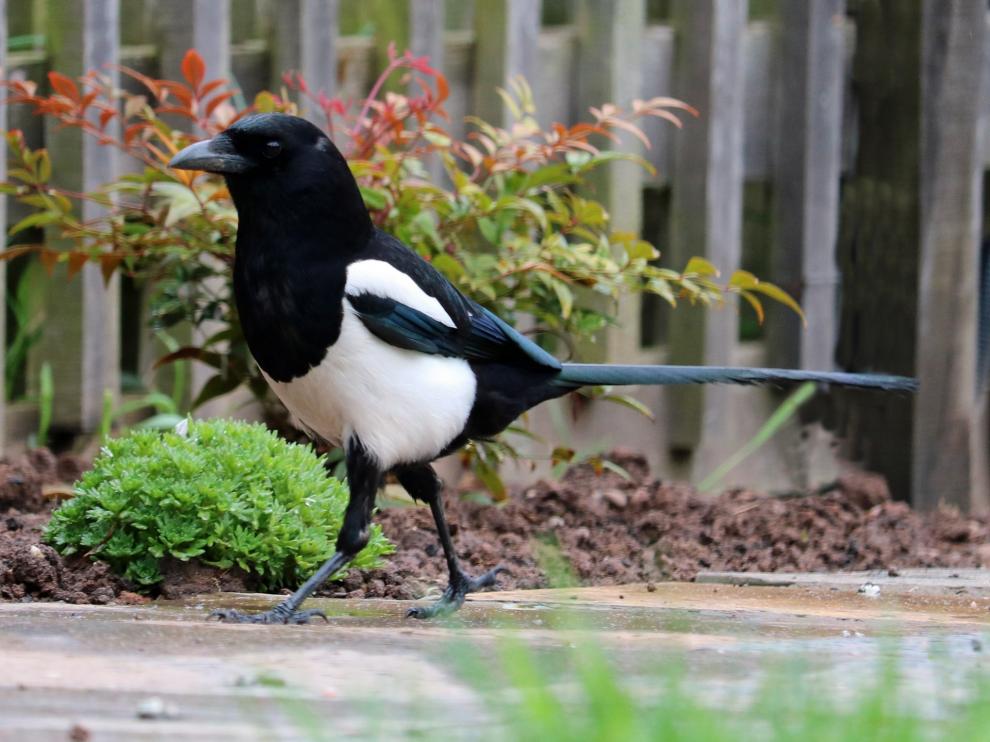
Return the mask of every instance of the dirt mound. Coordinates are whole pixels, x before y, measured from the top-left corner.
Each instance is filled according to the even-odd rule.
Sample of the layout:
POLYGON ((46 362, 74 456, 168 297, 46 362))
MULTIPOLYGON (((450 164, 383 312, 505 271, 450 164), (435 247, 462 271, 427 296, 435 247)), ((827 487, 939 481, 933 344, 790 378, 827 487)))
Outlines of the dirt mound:
MULTIPOLYGON (((503 563, 508 570, 498 578, 501 588, 547 587, 547 549, 539 544, 551 543, 569 565, 574 576, 583 584, 612 584, 670 579, 691 580, 701 570, 767 571, 821 571, 934 567, 990 567, 990 519, 965 517, 953 508, 943 508, 927 516, 917 513, 904 503, 892 501, 883 478, 867 474, 848 475, 816 493, 797 497, 773 497, 744 490, 732 490, 715 499, 703 498, 687 485, 650 480, 644 459, 627 455, 619 462, 633 476, 629 482, 610 472, 597 476, 587 467, 576 467, 560 483, 542 483, 518 493, 503 505, 475 505, 447 492, 446 500, 458 553, 473 574, 503 563)), ((398 550, 384 569, 353 575, 327 593, 350 596, 412 598, 446 584, 446 568, 427 508, 388 509, 376 517, 398 550)))
POLYGON ((65 559, 41 541, 42 532, 50 517, 51 510, 57 502, 58 493, 67 491, 70 483, 79 477, 84 469, 80 458, 70 455, 56 456, 46 449, 34 449, 16 461, 0 460, 0 599, 38 599, 57 600, 75 603, 107 603, 118 597, 125 585, 112 574, 106 564, 79 558, 65 559))
MULTIPOLYGON (((623 455, 618 461, 631 475, 630 482, 609 471, 598 477, 589 467, 576 467, 560 483, 542 483, 514 493, 505 504, 474 504, 449 491, 445 498, 455 543, 467 569, 476 574, 502 563, 507 569, 497 580, 502 589, 544 587, 550 583, 547 572, 569 573, 584 585, 693 578, 700 570, 778 571, 889 569, 913 567, 990 567, 990 517, 970 518, 949 507, 924 516, 891 499, 882 478, 866 474, 850 475, 815 493, 796 497, 772 497, 744 490, 732 490, 714 499, 702 498, 690 486, 651 479, 643 458, 623 455)), ((54 500, 50 497, 81 472, 78 460, 38 451, 16 462, 0 461, 0 599, 47 599, 80 603, 133 602, 141 600, 103 565, 81 558, 63 559, 40 540, 54 500)), ((446 566, 427 507, 394 507, 375 516, 398 549, 382 569, 353 574, 323 590, 327 595, 413 599, 446 586, 446 566)), ((161 595, 172 597, 221 590, 252 590, 250 578, 242 573, 223 572, 196 563, 165 564, 161 595)))

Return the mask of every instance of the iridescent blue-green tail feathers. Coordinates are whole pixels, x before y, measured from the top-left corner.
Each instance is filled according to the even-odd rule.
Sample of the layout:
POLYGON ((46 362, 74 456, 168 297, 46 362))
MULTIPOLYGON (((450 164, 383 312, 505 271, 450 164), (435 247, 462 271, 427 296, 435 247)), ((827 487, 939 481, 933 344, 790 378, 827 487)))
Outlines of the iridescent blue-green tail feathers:
POLYGON ((564 363, 554 381, 555 385, 575 388, 583 386, 612 385, 663 385, 686 384, 786 385, 808 381, 854 388, 912 392, 917 391, 917 381, 912 378, 895 375, 756 368, 658 365, 590 364, 564 363))

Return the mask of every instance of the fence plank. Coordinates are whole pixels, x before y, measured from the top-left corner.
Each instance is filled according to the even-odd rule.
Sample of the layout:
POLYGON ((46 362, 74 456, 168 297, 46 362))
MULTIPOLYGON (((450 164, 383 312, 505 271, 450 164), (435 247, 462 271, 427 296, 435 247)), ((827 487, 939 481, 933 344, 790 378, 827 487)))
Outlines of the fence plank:
MULTIPOLYGON (((336 91, 339 0, 283 0, 275 10, 274 23, 275 35, 271 84, 278 90, 282 73, 291 70, 297 70, 303 75, 311 91, 317 95, 321 92, 332 98, 336 91)), ((300 110, 303 115, 318 124, 324 123, 324 117, 318 106, 304 99, 300 110)))
POLYGON ((966 508, 975 499, 985 508, 990 501, 990 492, 975 489, 976 480, 986 485, 987 452, 974 448, 978 386, 976 377, 978 324, 982 182, 979 129, 984 49, 987 39, 984 4, 955 0, 949 2, 924 0, 922 22, 920 207, 921 227, 917 365, 920 387, 915 408, 913 472, 913 504, 930 509, 944 501, 966 508))
POLYGON ((443 72, 444 4, 443 0, 410 0, 410 25, 409 46, 414 55, 429 57, 431 67, 443 72))
POLYGON ((163 77, 181 80, 181 62, 188 49, 196 49, 202 56, 206 66, 206 79, 230 78, 230 0, 169 0, 158 8, 157 17, 160 24, 161 42, 160 70, 163 77))
POLYGON ((524 76, 531 86, 535 86, 538 75, 538 50, 542 1, 538 0, 487 0, 476 5, 474 17, 475 37, 474 113, 493 123, 509 123, 509 114, 495 90, 517 75, 524 76))
POLYGON ((833 368, 837 332, 836 297, 838 274, 834 261, 838 227, 841 150, 843 75, 843 23, 845 0, 784 0, 780 7, 780 81, 777 100, 777 131, 788 134, 777 137, 774 176, 774 280, 801 301, 807 317, 807 330, 791 311, 777 307, 768 308, 768 337, 772 363, 780 366, 825 369, 833 368))
MULTIPOLYGON (((646 9, 644 0, 583 0, 578 6, 577 19, 579 46, 578 106, 583 118, 587 117, 587 108, 609 102, 625 107, 641 95, 641 62, 643 29, 645 25, 646 9)), ((642 221, 642 168, 630 162, 616 162, 596 172, 592 180, 596 195, 604 204, 610 216, 612 229, 639 233, 642 221)), ((632 361, 639 352, 639 329, 640 297, 624 297, 618 308, 618 322, 623 331, 608 332, 596 355, 632 361)), ((642 147, 634 138, 626 136, 614 148, 642 155, 642 147)), ((583 349, 585 360, 592 349, 583 349)))
MULTIPOLYGON (((913 375, 915 371, 919 227, 920 70, 921 26, 920 3, 855 1, 856 39, 851 80, 858 98, 856 127, 858 141, 853 168, 842 187, 840 228, 836 256, 842 279, 837 364, 851 371, 880 371, 913 375)), ((905 395, 874 394, 837 389, 828 396, 840 434, 844 437, 849 457, 886 476, 893 494, 906 500, 910 495, 912 418, 913 399, 905 395)))
MULTIPOLYGON (((43 359, 52 363, 55 386, 53 425, 71 430, 93 430, 100 420, 104 390, 119 393, 119 282, 116 277, 105 285, 98 265, 88 263, 74 281, 67 283, 62 266, 49 284, 44 331, 31 364, 36 368, 43 359)), ((52 67, 72 78, 96 68, 116 79, 118 72, 113 68, 119 57, 119 0, 51 0, 48 7, 50 28, 49 38, 52 67)), ((115 178, 118 166, 116 149, 99 145, 94 138, 82 135, 78 130, 62 129, 49 120, 46 124, 46 145, 59 166, 56 177, 59 186, 77 191, 91 191, 115 178)), ((87 202, 82 211, 84 220, 99 217, 102 208, 87 202)), ((55 235, 48 234, 49 243, 55 242, 55 235)))
MULTIPOLYGON (((742 57, 747 5, 743 0, 677 0, 674 5, 674 24, 679 36, 675 65, 676 94, 699 109, 699 120, 689 121, 675 142, 671 219, 671 264, 682 265, 689 256, 697 254, 709 259, 728 276, 740 262, 743 161, 742 147, 744 66, 742 57)), ((675 452, 691 452, 704 442, 706 453, 695 457, 696 467, 708 468, 710 461, 720 459, 730 445, 718 416, 728 410, 728 388, 695 386, 670 389, 670 446, 675 452)), ((681 306, 673 313, 670 331, 671 362, 689 364, 729 365, 738 334, 736 313, 681 306)))
MULTIPOLYGON (((0 312, 0 346, 0 369, 5 369, 6 337, 6 314, 7 310, 6 293, 6 261, 0 261, 0 312)), ((0 0, 0 70, 4 76, 8 76, 7 63, 7 43, 8 33, 6 0, 0 0)), ((0 393, 0 451, 5 451, 7 422, 6 411, 6 384, 4 384, 0 393)), ((3 248, 7 246, 7 196, 0 193, 0 233, 3 237, 3 248)), ((6 145, 0 147, 0 181, 6 180, 6 145)), ((7 131, 7 105, 0 105, 0 131, 7 131)))
MULTIPOLYGON (((650 25, 644 33, 642 55, 642 85, 641 96, 646 100, 659 96, 672 96, 673 90, 674 30, 668 25, 650 25)), ((652 145, 645 155, 657 171, 655 182, 660 183, 670 181, 672 167, 671 144, 677 134, 668 121, 652 118, 643 123, 643 129, 652 145)))

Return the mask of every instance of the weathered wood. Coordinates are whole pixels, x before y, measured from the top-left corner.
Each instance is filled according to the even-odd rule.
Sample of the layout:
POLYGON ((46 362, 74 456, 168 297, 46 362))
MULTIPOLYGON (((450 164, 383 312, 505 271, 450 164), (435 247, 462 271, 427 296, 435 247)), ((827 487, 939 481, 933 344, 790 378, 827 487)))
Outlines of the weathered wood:
POLYGON ((539 73, 532 82, 536 106, 536 117, 541 126, 548 127, 554 122, 569 124, 575 121, 580 114, 577 98, 578 48, 576 30, 572 25, 543 29, 539 36, 539 73))
MULTIPOLYGON (((322 92, 329 98, 335 95, 337 87, 338 0, 285 0, 275 9, 274 24, 275 39, 273 53, 272 84, 276 89, 280 84, 281 75, 286 71, 295 70, 301 73, 314 96, 322 92)), ((320 108, 308 100, 302 99, 301 114, 320 125, 326 120, 320 108)))
MULTIPOLYGON (((0 0, 0 69, 7 76, 7 0, 0 0)), ((6 444, 6 432, 7 422, 6 407, 7 401, 4 384, 0 393, 0 452, 4 451, 6 444)), ((7 243, 7 196, 0 193, 0 233, 3 237, 3 248, 7 243)), ((0 369, 5 369, 6 335, 6 311, 0 313, 4 320, 0 322, 0 369)), ((7 276, 6 261, 0 261, 0 306, 6 310, 6 282, 7 276)), ((6 180, 6 146, 0 152, 0 181, 6 180)), ((0 105, 0 131, 7 131, 7 105, 0 105)))
MULTIPOLYGON (((646 100, 659 96, 673 96, 673 73, 675 38, 674 30, 670 26, 662 25, 652 25, 646 28, 643 38, 642 63, 642 81, 641 96, 646 100)), ((671 144, 677 137, 676 131, 668 121, 652 118, 642 123, 642 127, 652 145, 645 155, 658 173, 653 180, 654 184, 669 182, 672 172, 671 144)))
MULTIPOLYGON (((441 72, 443 68, 444 14, 444 0, 408 0, 410 20, 409 49, 416 56, 426 56, 431 66, 441 72)), ((439 182, 443 170, 441 158, 431 154, 426 157, 424 164, 433 181, 439 182)), ((417 96, 420 92, 418 84, 411 80, 408 87, 409 96, 417 96)))
POLYGON ((769 179, 772 171, 774 136, 774 95, 778 72, 777 65, 779 56, 775 47, 775 30, 769 21, 752 21, 746 26, 743 39, 744 81, 743 112, 744 118, 743 174, 745 180, 769 179))
POLYGON ((835 250, 838 228, 842 109, 844 0, 784 0, 780 8, 780 81, 776 103, 778 131, 787 135, 776 137, 774 184, 774 259, 773 280, 799 300, 807 317, 807 329, 793 312, 783 307, 768 307, 768 343, 773 365, 824 370, 834 367, 838 274, 835 264, 835 250))
MULTIPOLYGON (((853 371, 877 371, 913 375, 915 370, 918 271, 921 107, 920 62, 922 20, 920 3, 895 0, 847 0, 856 21, 856 49, 851 72, 857 96, 858 143, 854 169, 842 186, 840 230, 836 255, 842 280, 840 322, 836 360, 839 367, 853 371)), ((912 399, 909 395, 876 394, 836 389, 830 392, 835 421, 848 446, 845 455, 886 476, 893 495, 905 499, 911 497, 912 399)))
MULTIPOLYGON (((674 5, 674 25, 678 34, 675 69, 676 95, 699 109, 699 119, 688 121, 675 140, 671 220, 670 265, 683 265, 692 254, 708 258, 727 276, 738 267, 740 259, 743 162, 742 152, 744 63, 742 58, 747 2, 737 0, 677 0, 674 5)), ((725 456, 733 442, 725 439, 726 426, 718 417, 728 409, 728 388, 694 386, 670 390, 670 446, 677 453, 695 452, 695 471, 707 471, 725 456)), ((737 317, 734 312, 710 310, 682 305, 673 313, 670 330, 671 362, 689 364, 729 365, 737 339, 737 317)))
POLYGON ((978 325, 982 172, 978 134, 986 32, 986 5, 962 0, 924 0, 922 14, 920 209, 920 270, 917 333, 917 369, 920 386, 915 407, 912 492, 914 505, 931 510, 942 501, 967 508, 975 498, 985 504, 990 493, 975 491, 974 483, 985 480, 988 452, 976 450, 974 443, 982 438, 974 430, 979 389, 976 376, 978 325))
POLYGON ((196 49, 202 56, 206 66, 206 79, 230 78, 230 0, 169 0, 166 8, 160 6, 156 16, 161 36, 161 48, 160 68, 163 78, 182 80, 181 63, 188 49, 196 49))
MULTIPOLYGON (((105 389, 119 393, 119 281, 115 278, 105 284, 98 265, 88 263, 72 282, 67 281, 62 267, 48 285, 44 330, 32 360, 34 370, 44 361, 51 362, 55 384, 53 425, 72 430, 93 430, 100 420, 105 389)), ((115 79, 119 48, 119 0, 48 0, 50 58, 52 67, 73 78, 91 70, 99 70, 115 79)), ((54 180, 62 187, 77 191, 93 190, 113 180, 118 172, 118 152, 73 129, 62 129, 49 120, 46 124, 46 143, 54 162, 59 164, 54 180)), ((102 207, 86 202, 82 210, 83 219, 95 219, 102 213, 102 207)), ((55 234, 48 234, 49 242, 55 242, 55 234)))
POLYGON ((506 109, 501 98, 496 92, 496 87, 504 87, 514 76, 521 75, 533 86, 539 74, 537 67, 542 0, 486 0, 476 5, 474 17, 475 38, 474 113, 493 123, 509 123, 512 115, 506 109))
POLYGON ((473 112, 472 99, 474 68, 474 40, 472 32, 459 30, 446 32, 444 43, 444 73, 447 79, 450 91, 445 107, 450 117, 449 130, 454 137, 463 137, 466 132, 464 117, 473 112))
MULTIPOLYGON (((577 17, 579 50, 578 93, 579 117, 588 118, 587 108, 610 102, 626 108, 641 94, 641 71, 642 35, 646 14, 644 0, 583 0, 578 4, 577 17)), ((608 212, 612 229, 639 233, 642 225, 642 168, 632 162, 616 162, 595 172, 590 184, 608 212)), ((584 360, 607 357, 629 360, 639 353, 639 327, 640 297, 623 297, 619 304, 617 315, 620 331, 607 332, 593 356, 592 349, 581 349, 584 360)), ((619 143, 610 145, 614 149, 642 155, 642 145, 631 136, 623 136, 619 143)))
POLYGON ((413 54, 428 57, 433 68, 442 71, 443 65, 444 6, 443 0, 407 0, 410 4, 410 24, 409 47, 413 54))

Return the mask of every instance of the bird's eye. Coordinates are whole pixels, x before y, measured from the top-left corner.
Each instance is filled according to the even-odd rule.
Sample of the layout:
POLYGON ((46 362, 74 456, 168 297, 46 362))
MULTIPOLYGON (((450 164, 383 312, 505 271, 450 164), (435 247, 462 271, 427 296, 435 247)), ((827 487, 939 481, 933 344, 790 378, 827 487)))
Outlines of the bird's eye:
POLYGON ((282 149, 281 143, 275 140, 266 142, 263 152, 265 157, 270 159, 276 157, 281 153, 282 149))

